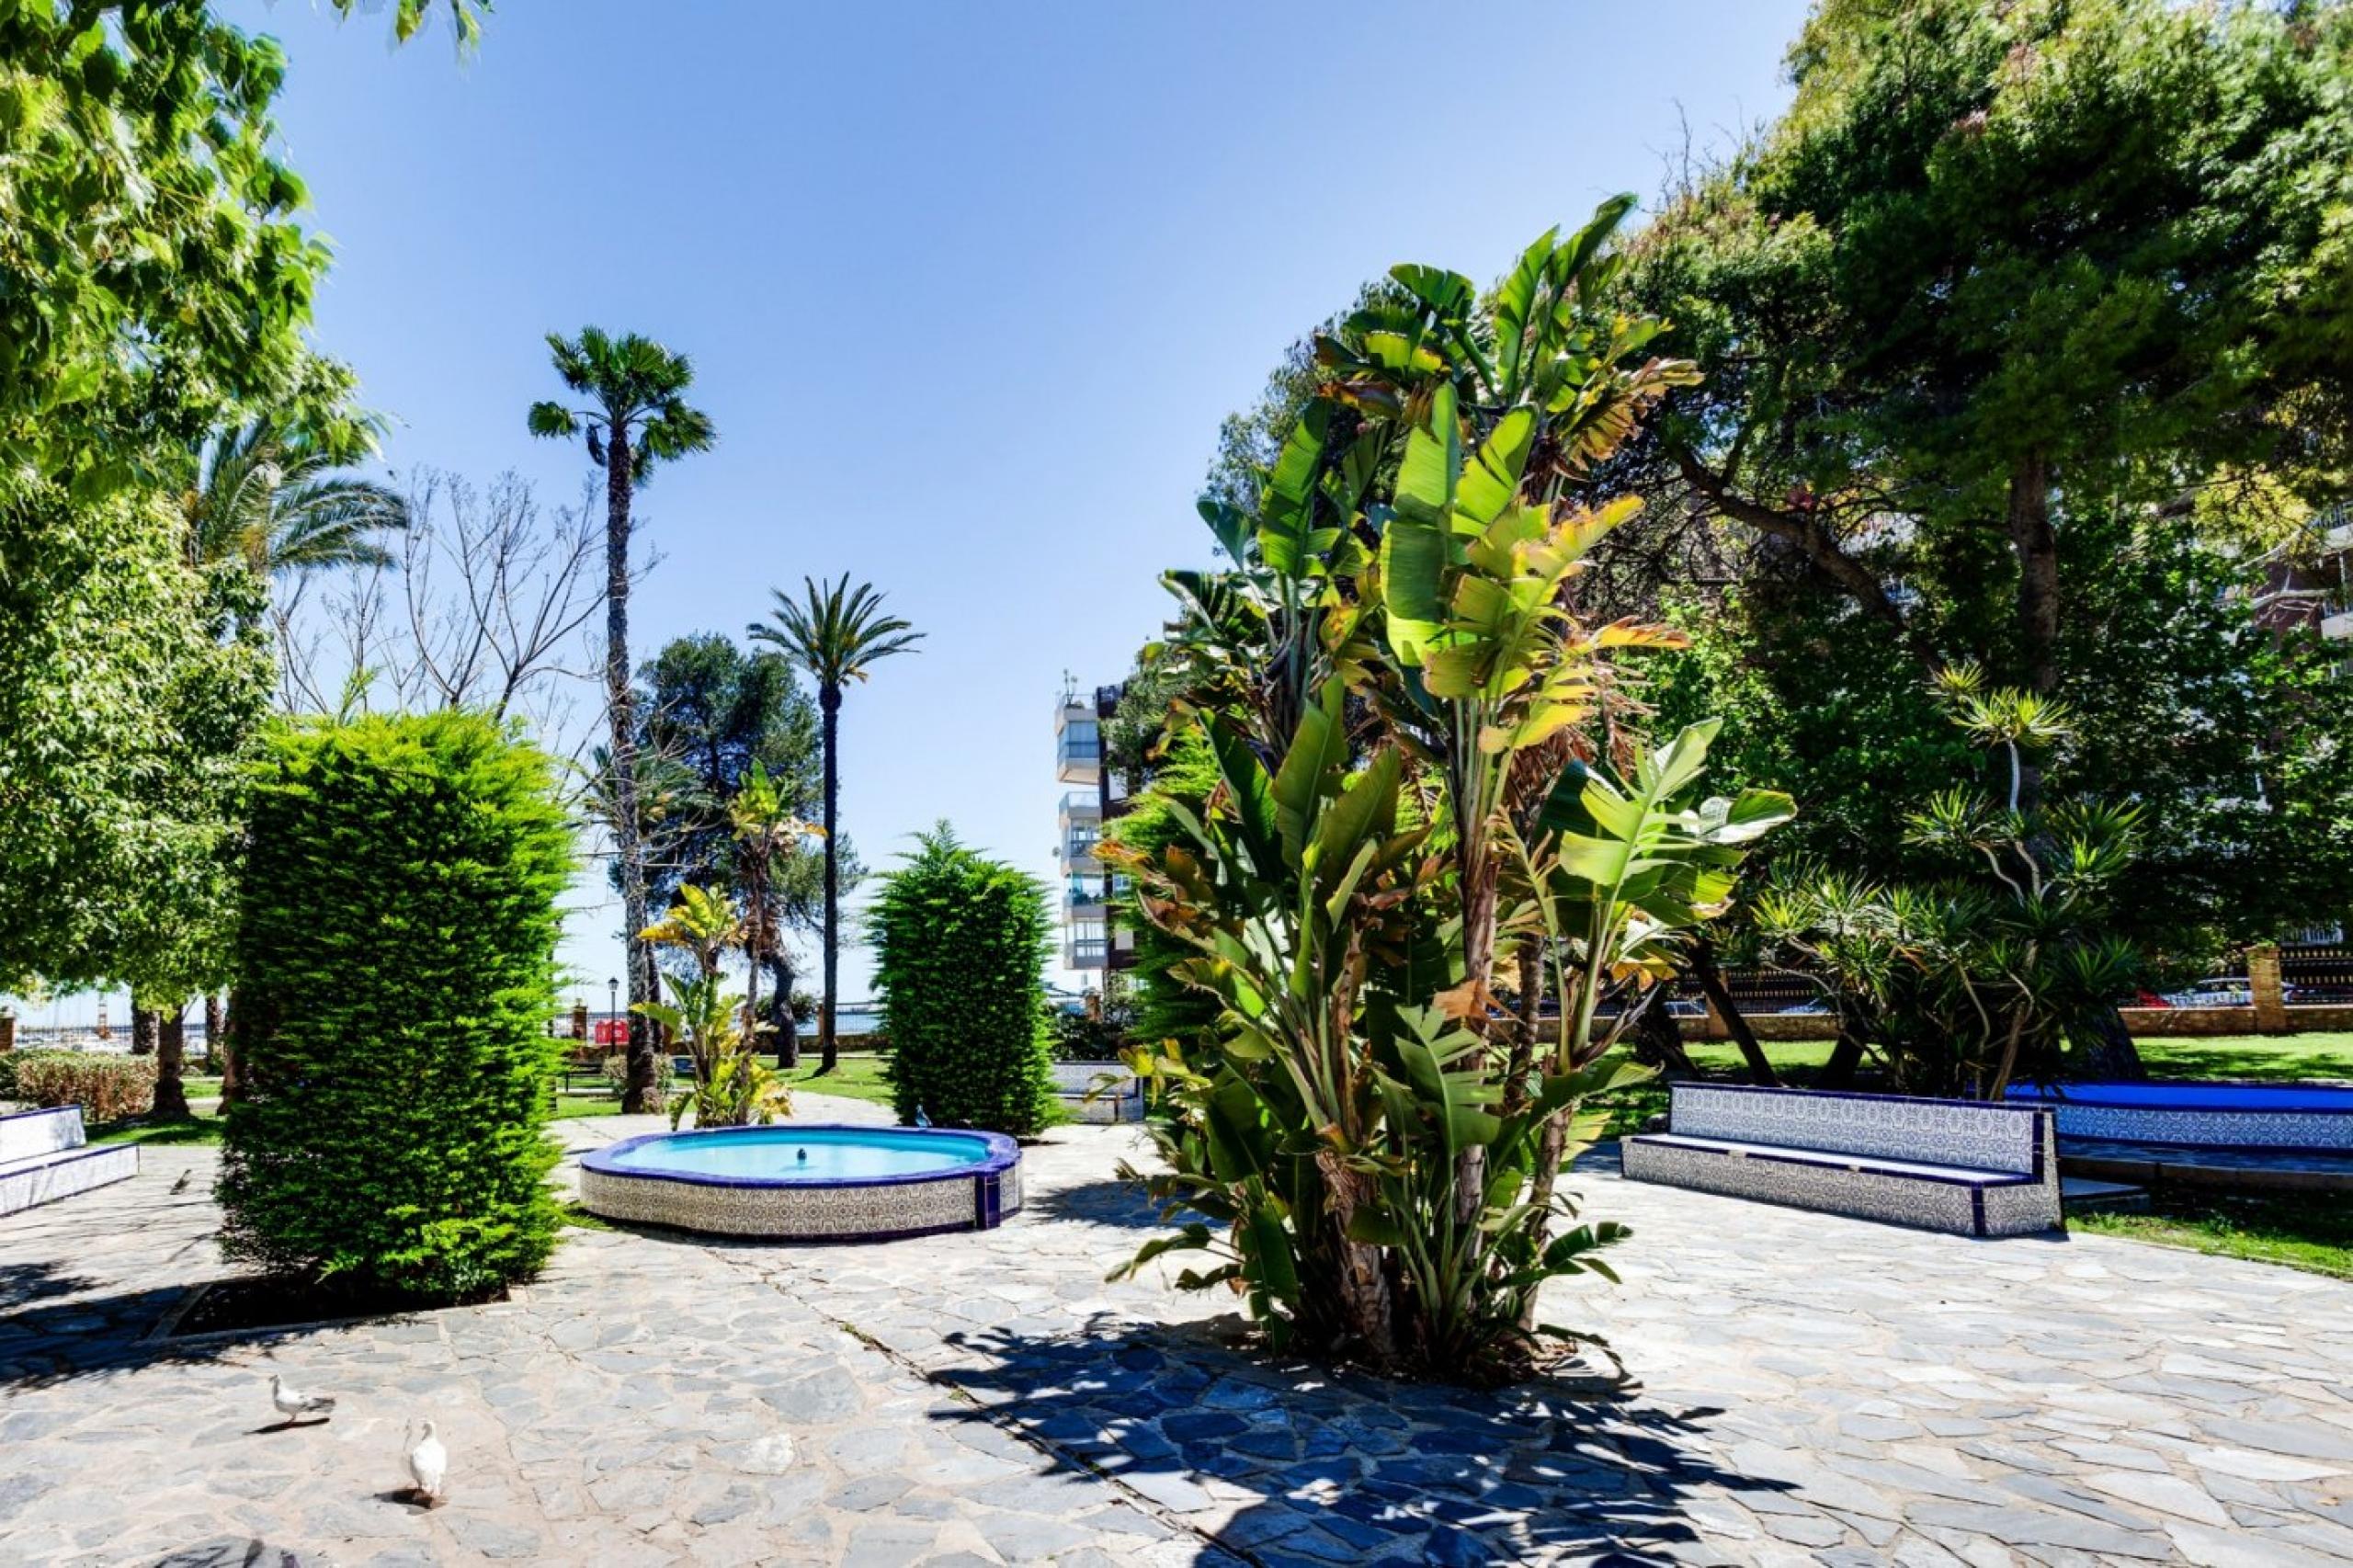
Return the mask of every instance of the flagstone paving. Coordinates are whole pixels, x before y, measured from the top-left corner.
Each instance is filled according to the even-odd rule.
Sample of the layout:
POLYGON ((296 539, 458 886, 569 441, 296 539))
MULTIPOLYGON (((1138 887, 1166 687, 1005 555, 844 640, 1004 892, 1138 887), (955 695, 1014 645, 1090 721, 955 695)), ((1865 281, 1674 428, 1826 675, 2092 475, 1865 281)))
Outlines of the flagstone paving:
MULTIPOLYGON (((146 1337, 195 1283, 226 1275, 212 1241, 211 1150, 149 1148, 140 1178, 0 1222, 0 1562, 393 1563, 486 1562, 1176 1564, 1597 1561, 1774 1563, 2353 1563, 2353 1284, 2104 1237, 1974 1243, 1620 1181, 1604 1159, 1579 1180, 1594 1212, 1636 1227, 1618 1258, 1625 1284, 1564 1283, 1546 1316, 1606 1335, 1642 1385, 1629 1393, 1574 1381, 1498 1393, 1390 1387, 1229 1349, 1224 1300, 1175 1294, 1160 1278, 1103 1279, 1155 1224, 1114 1172, 1142 1147, 1131 1128, 1067 1128, 1025 1153, 1030 1207, 1000 1231, 863 1246, 779 1247, 623 1232, 573 1232, 545 1277, 508 1302, 392 1322, 194 1342, 146 1337), (452 1453, 449 1503, 427 1513, 399 1499, 404 1424, 435 1416, 452 1453), (266 1432, 269 1371, 341 1401, 326 1425, 266 1432)), ((611 1119, 563 1124, 576 1147, 646 1128, 611 1119)), ((813 1119, 874 1119, 875 1108, 803 1096, 813 1119)))

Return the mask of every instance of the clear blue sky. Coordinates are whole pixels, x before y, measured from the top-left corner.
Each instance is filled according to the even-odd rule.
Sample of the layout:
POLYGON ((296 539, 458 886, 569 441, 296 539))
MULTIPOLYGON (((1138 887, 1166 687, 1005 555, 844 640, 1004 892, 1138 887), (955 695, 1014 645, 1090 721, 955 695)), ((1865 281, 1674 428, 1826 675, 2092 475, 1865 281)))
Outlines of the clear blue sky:
MULTIPOLYGON (((319 305, 318 342, 359 369, 368 400, 399 420, 387 457, 486 478, 511 467, 568 500, 585 459, 525 433, 527 404, 556 392, 541 335, 589 323, 651 335, 691 355, 719 448, 660 473, 642 504, 662 561, 635 602, 637 652, 691 630, 743 631, 777 585, 845 572, 873 580, 930 639, 849 697, 843 725, 845 826, 870 863, 888 865, 908 833, 938 818, 1044 876, 1052 873, 1051 704, 1065 668, 1085 685, 1117 678, 1164 615, 1156 572, 1207 556, 1190 503, 1224 413, 1249 402, 1286 345, 1394 261, 1432 261, 1489 279, 1535 234, 1620 188, 1652 193, 1687 119, 1703 141, 1776 112, 1786 99, 1779 62, 1803 14, 1796 0, 1328 6, 1060 4, 798 6, 772 0, 500 0, 478 56, 460 65, 440 36, 392 53, 381 14, 342 24, 301 3, 234 0, 228 14, 284 39, 291 60, 282 133, 338 257, 319 305)), ((596 982, 618 969, 617 908, 577 919, 564 956, 596 982)), ((849 953, 844 994, 865 994, 865 962, 849 953)))

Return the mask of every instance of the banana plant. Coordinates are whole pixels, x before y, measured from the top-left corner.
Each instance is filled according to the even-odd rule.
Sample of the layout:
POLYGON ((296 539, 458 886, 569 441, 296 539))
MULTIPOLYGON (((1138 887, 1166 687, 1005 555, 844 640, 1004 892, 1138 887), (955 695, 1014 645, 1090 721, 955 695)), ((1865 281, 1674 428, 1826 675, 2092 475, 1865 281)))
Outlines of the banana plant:
MULTIPOLYGON (((1136 880, 1145 915, 1198 950, 1179 971, 1222 1002, 1226 1020, 1218 1069, 1192 1074, 1171 1050, 1138 1053, 1138 1072, 1184 1104, 1190 1142, 1169 1151, 1177 1169, 1217 1187, 1231 1273, 1216 1276, 1291 1312, 1330 1311, 1311 1331, 1352 1340, 1381 1360, 1396 1353, 1390 1291, 1375 1248, 1352 1233, 1353 1218, 1372 1200, 1370 1167, 1381 1153, 1381 1102, 1358 1019, 1369 963, 1401 945, 1426 831, 1398 826, 1402 755, 1386 747, 1351 774, 1342 683, 1331 677, 1304 711, 1290 746, 1272 769, 1231 725, 1209 732, 1222 782, 1204 813, 1170 808, 1190 842, 1150 857, 1108 845, 1100 853, 1136 880)), ((1188 1188, 1196 1210, 1203 1208, 1199 1182, 1188 1188)), ((1172 1245, 1207 1245, 1199 1236, 1172 1245)))
POLYGON ((632 1003, 632 1010, 654 1021, 686 1045, 694 1068, 695 1086, 691 1095, 676 1096, 668 1108, 673 1127, 679 1125, 687 1109, 694 1109, 697 1127, 734 1126, 769 1122, 790 1112, 790 1090, 760 1062, 751 1036, 741 1026, 746 997, 723 987, 722 960, 726 949, 742 942, 745 926, 731 898, 688 883, 664 920, 640 933, 645 942, 684 949, 692 959, 697 971, 689 977, 665 976, 673 1001, 632 1003))

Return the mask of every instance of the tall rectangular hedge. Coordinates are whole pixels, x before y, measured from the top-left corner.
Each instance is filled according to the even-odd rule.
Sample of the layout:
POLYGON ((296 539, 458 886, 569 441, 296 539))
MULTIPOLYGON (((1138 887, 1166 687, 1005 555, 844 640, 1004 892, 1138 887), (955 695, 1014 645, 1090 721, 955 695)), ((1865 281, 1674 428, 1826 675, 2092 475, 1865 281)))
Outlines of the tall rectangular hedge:
POLYGON ((918 849, 885 878, 869 922, 876 950, 876 982, 891 1047, 895 1107, 903 1123, 922 1115, 936 1125, 983 1129, 1023 1137, 1041 1131, 1055 1112, 1041 972, 1051 930, 1045 889, 1032 877, 960 845, 944 823, 932 833, 918 835, 918 849))
POLYGON ((228 1255, 366 1290, 456 1301, 533 1273, 552 1249, 560 1217, 546 1180, 557 1156, 545 1133, 556 1047, 550 1036, 560 899, 572 873, 571 838, 544 756, 482 715, 442 714, 289 725, 275 735, 254 796, 234 952, 240 1096, 227 1110, 222 1197, 228 1255))

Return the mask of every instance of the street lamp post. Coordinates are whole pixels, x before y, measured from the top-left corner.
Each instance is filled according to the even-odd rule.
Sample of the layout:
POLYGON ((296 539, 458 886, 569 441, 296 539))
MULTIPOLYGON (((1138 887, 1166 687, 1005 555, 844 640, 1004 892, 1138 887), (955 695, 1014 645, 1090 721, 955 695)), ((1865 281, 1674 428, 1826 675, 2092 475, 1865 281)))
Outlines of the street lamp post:
POLYGON ((617 978, 608 978, 608 1016, 618 1017, 619 1013, 618 992, 619 982, 617 978))

